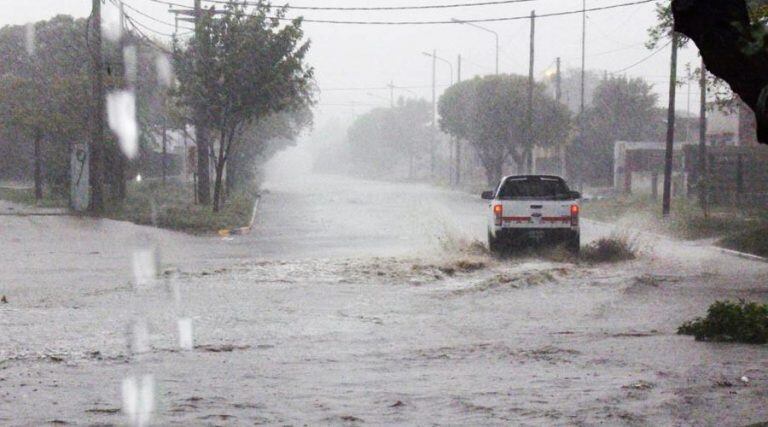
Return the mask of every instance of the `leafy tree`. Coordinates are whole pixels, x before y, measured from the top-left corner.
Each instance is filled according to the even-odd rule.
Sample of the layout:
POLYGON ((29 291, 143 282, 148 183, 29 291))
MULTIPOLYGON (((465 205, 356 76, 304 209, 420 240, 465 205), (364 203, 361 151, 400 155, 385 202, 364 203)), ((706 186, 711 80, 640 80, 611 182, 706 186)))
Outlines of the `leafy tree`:
POLYGON ((230 0, 222 14, 204 13, 200 23, 201 30, 185 49, 177 48, 175 52, 176 68, 180 82, 179 91, 182 100, 191 110, 205 112, 203 119, 218 143, 211 152, 216 172, 214 187, 213 211, 218 212, 222 203, 224 171, 233 150, 242 140, 239 136, 246 127, 274 113, 294 109, 300 109, 311 104, 313 69, 305 64, 305 58, 310 44, 304 40, 300 17, 283 26, 278 18, 285 15, 286 8, 274 10, 269 4, 260 3, 248 11, 235 0, 230 0))
POLYGON ((693 40, 699 48, 708 71, 727 82, 733 91, 755 112, 757 124, 757 138, 762 143, 768 143, 768 107, 764 88, 768 85, 768 33, 765 26, 768 9, 766 0, 672 0, 671 9, 675 31, 683 34, 693 40))
POLYGON ((396 177, 406 170, 409 178, 413 178, 415 173, 415 160, 425 149, 430 139, 431 105, 424 100, 409 100, 402 101, 393 108, 377 108, 357 118, 348 130, 347 139, 351 161, 353 162, 358 173, 370 177, 378 177, 385 176, 396 177))
POLYGON ((572 173, 587 182, 595 184, 604 184, 611 181, 613 174, 613 160, 614 142, 619 141, 639 141, 656 139, 659 130, 657 102, 659 97, 653 93, 652 85, 640 78, 630 79, 623 77, 611 77, 600 84, 596 89, 592 107, 586 110, 583 119, 583 131, 580 138, 574 141, 569 148, 570 157, 575 161, 570 163, 575 169, 572 173))
POLYGON ((523 167, 525 156, 536 146, 549 147, 565 143, 570 127, 570 114, 565 106, 558 103, 547 94, 544 84, 536 84, 534 88, 533 119, 531 132, 529 136, 526 117, 528 81, 526 77, 513 75, 496 75, 476 78, 456 84, 446 90, 439 102, 440 126, 444 132, 467 141, 474 149, 483 164, 489 183, 497 183, 502 174, 502 168, 510 158, 515 162, 519 169, 523 167))
POLYGON ((0 29, 0 126, 4 138, 10 146, 9 153, 11 161, 19 161, 18 156, 28 152, 24 147, 31 139, 34 144, 34 176, 37 196, 42 196, 42 179, 46 180, 58 192, 64 193, 68 179, 69 146, 72 142, 84 140, 88 135, 82 124, 87 122, 89 113, 88 64, 85 43, 85 21, 62 15, 24 27, 20 26, 7 26, 0 29), (34 29, 35 38, 32 51, 28 51, 26 37, 30 29, 34 29))
POLYGON ((313 116, 310 108, 303 108, 299 110, 288 110, 267 116, 246 126, 238 138, 242 141, 232 153, 226 169, 226 178, 227 194, 240 190, 255 180, 259 167, 279 151, 295 144, 297 138, 303 130, 312 124, 313 116))

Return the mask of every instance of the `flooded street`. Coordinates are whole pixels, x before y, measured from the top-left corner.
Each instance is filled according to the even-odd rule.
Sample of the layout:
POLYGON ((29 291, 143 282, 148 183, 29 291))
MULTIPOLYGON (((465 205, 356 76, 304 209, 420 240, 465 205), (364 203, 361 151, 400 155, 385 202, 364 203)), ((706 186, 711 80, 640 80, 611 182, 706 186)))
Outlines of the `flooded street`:
MULTIPOLYGON (((766 298, 768 265, 727 255, 707 245, 674 242, 649 234, 637 235, 642 255, 635 261, 601 267, 577 262, 524 257, 501 260, 488 256, 478 243, 485 240, 484 202, 472 195, 420 185, 375 182, 330 176, 273 177, 267 184, 253 233, 231 239, 199 238, 103 220, 51 217, 1 217, 0 293, 9 299, 0 309, 0 425, 81 424, 124 424, 123 379, 151 375, 155 386, 151 425, 316 425, 321 424, 490 425, 743 425, 768 420, 768 350, 763 346, 705 343, 674 334, 681 322, 703 314, 709 303, 722 298, 766 298), (163 279, 134 292, 131 285, 131 250, 156 244, 161 248, 163 279), (177 320, 192 318, 194 350, 179 351, 177 320), (145 351, 137 351, 136 325, 146 325, 145 351), (95 240, 106 233, 115 237, 109 242, 95 240)), ((611 227, 586 221, 583 231, 586 241, 615 232, 611 227)))

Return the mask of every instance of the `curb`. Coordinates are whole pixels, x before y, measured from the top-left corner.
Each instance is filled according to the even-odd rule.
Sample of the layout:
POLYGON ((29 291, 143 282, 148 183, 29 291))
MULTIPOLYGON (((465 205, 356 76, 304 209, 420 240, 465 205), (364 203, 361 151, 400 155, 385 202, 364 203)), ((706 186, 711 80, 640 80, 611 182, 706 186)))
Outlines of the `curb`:
POLYGON ((261 198, 260 195, 256 197, 253 208, 251 218, 249 223, 246 227, 242 227, 233 229, 222 229, 218 231, 219 236, 224 237, 249 234, 252 230, 256 217, 261 198))
MULTIPOLYGON (((713 245, 709 245, 707 246, 716 249, 722 253, 744 259, 757 262, 768 263, 768 258, 752 254, 725 248, 713 245)), ((660 239, 672 240, 676 241, 685 242, 673 237, 662 235, 657 233, 642 231, 638 232, 653 236, 660 239)), ((601 221, 586 219, 586 221, 590 221, 596 224, 604 226, 611 226, 612 224, 601 221)))
POLYGON ((768 263, 768 258, 763 257, 756 255, 737 251, 720 247, 715 247, 723 253, 735 256, 740 258, 759 262, 768 263))

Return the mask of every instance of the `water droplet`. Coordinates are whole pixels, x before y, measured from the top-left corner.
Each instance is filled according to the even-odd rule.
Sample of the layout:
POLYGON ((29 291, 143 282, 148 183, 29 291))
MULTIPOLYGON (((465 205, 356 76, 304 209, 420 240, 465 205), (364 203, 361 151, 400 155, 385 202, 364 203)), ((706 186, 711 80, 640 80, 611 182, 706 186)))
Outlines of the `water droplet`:
POLYGON ((127 45, 123 50, 123 56, 125 67, 125 78, 131 87, 135 86, 137 81, 137 48, 133 45, 127 45))
POLYGON ((34 23, 28 23, 25 27, 25 47, 27 52, 29 56, 34 56, 36 49, 36 28, 34 23))
POLYGON ((149 333, 146 321, 140 319, 133 322, 131 326, 129 340, 129 346, 132 354, 141 354, 149 352, 150 348, 149 341, 150 340, 149 333))
POLYGON ((156 56, 155 64, 158 77, 158 81, 160 85, 166 87, 171 87, 173 80, 173 71, 171 63, 167 55, 161 53, 156 56))
POLYGON ((179 346, 182 350, 186 350, 188 351, 193 349, 193 338, 192 319, 188 318, 178 319, 179 342, 179 346))
POLYGON ((154 377, 151 375, 144 375, 140 381, 135 377, 131 376, 124 379, 122 385, 123 411, 128 418, 130 425, 141 427, 148 425, 151 420, 151 416, 154 411, 154 377))
POLYGON ((101 8, 101 27, 102 35, 108 39, 115 42, 119 41, 122 35, 122 28, 119 8, 112 6, 107 2, 105 6, 101 8))
POLYGON ((117 135, 119 144, 122 151, 129 159, 133 159, 138 153, 138 126, 136 118, 136 103, 134 93, 129 91, 117 91, 107 94, 107 109, 108 123, 111 130, 117 135))
POLYGON ((144 288, 154 286, 158 278, 160 263, 160 252, 153 248, 143 249, 135 250, 132 255, 132 262, 134 281, 134 285, 138 288, 144 288))

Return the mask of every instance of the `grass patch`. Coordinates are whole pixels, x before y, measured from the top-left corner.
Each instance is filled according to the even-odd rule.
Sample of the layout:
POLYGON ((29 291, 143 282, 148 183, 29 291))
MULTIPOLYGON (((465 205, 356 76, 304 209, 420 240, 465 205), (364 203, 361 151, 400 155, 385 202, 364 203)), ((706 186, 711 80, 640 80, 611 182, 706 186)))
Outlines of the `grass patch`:
POLYGON ((164 185, 160 182, 131 183, 128 187, 126 201, 121 207, 117 207, 106 212, 106 216, 113 219, 127 221, 143 225, 148 225, 196 234, 203 234, 215 232, 221 229, 229 229, 247 226, 250 220, 256 193, 241 192, 230 196, 219 213, 213 213, 211 207, 194 204, 193 184, 189 183, 169 182, 164 185))
POLYGON ((661 212, 660 201, 655 201, 648 197, 617 197, 609 199, 584 202, 583 213, 584 217, 602 221, 616 223, 651 231, 686 240, 693 240, 709 238, 716 238, 718 246, 762 256, 768 256, 768 240, 763 238, 768 232, 768 210, 741 208, 730 206, 714 207, 706 218, 695 200, 683 199, 675 199, 672 206, 670 218, 661 221, 661 212))
POLYGON ((43 199, 38 201, 35 198, 34 188, 14 188, 0 187, 0 199, 15 203, 46 208, 52 208, 67 207, 68 203, 67 199, 63 197, 59 197, 48 194, 44 194, 43 199))
POLYGON ((768 224, 763 223, 748 226, 744 229, 740 231, 732 233, 719 240, 716 245, 726 248, 761 256, 768 257, 768 241, 765 237, 768 232, 768 224))
POLYGON ((761 304, 752 302, 748 303, 742 300, 738 302, 718 301, 711 305, 705 318, 697 318, 682 325, 678 328, 678 334, 691 335, 697 340, 723 342, 737 342, 753 344, 768 344, 768 304, 761 304))
POLYGON ((625 236, 610 236, 612 237, 602 238, 592 243, 581 249, 580 254, 580 258, 585 261, 593 263, 612 263, 631 260, 636 258, 637 249, 634 241, 625 236))

